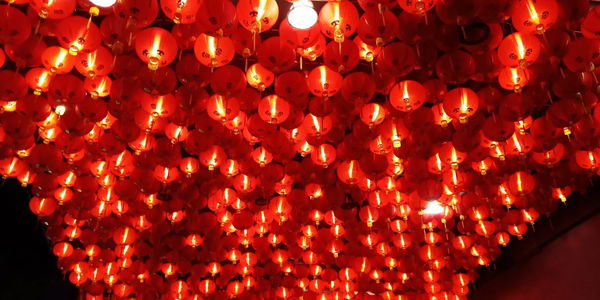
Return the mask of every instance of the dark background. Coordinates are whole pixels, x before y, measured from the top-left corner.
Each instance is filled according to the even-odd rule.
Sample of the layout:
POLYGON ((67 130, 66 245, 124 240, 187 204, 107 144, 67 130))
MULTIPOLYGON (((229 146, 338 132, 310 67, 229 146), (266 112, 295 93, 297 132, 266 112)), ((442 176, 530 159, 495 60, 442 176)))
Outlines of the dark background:
POLYGON ((0 270, 5 274, 0 281, 0 299, 5 300, 52 300, 64 300, 77 299, 77 288, 68 281, 57 268, 56 264, 57 260, 52 253, 50 243, 45 237, 42 224, 37 221, 37 217, 29 210, 28 204, 30 196, 27 189, 20 186, 19 182, 14 179, 10 179, 0 183, 0 239, 0 270))
MULTIPOLYGON (((480 269, 481 277, 471 288, 469 299, 480 300, 508 299, 513 300, 534 300, 538 299, 551 300, 600 300, 600 185, 595 184, 587 196, 574 195, 549 218, 541 217, 535 224, 535 230, 529 229, 523 240, 512 239, 508 247, 503 249, 501 257, 488 267, 480 269)), ((30 212, 28 205, 29 194, 14 178, 1 182, 0 193, 0 235, 2 239, 0 246, 0 268, 6 274, 0 282, 0 299, 20 300, 57 299, 66 300, 77 299, 77 288, 68 281, 56 267, 56 259, 52 253, 49 241, 44 236, 43 225, 38 222, 36 216, 30 212)))

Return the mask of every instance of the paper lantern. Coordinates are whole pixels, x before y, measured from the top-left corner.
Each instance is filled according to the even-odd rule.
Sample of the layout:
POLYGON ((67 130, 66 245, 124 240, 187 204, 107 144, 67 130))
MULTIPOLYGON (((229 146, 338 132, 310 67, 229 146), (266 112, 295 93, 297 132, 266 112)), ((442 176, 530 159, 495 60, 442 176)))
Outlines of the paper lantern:
POLYGON ((197 59, 204 65, 210 67, 220 67, 226 65, 233 59, 235 52, 233 42, 228 37, 216 37, 205 34, 201 34, 197 39, 194 47, 194 51, 197 59))
POLYGON ((136 34, 135 39, 135 47, 137 55, 143 62, 148 64, 149 69, 154 70, 169 65, 175 58, 177 54, 177 44, 175 39, 171 33, 161 28, 155 27, 150 27, 136 34))

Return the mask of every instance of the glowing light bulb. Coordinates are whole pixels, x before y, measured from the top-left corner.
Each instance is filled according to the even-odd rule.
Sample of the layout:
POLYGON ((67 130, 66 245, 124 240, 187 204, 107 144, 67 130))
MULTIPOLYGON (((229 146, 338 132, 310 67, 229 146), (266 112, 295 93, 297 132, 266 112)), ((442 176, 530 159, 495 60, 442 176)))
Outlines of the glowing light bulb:
POLYGON ((438 215, 443 213, 444 212, 444 208, 442 204, 436 200, 434 200, 428 202, 425 209, 421 212, 426 215, 438 215))
POLYGON ((110 7, 116 3, 116 0, 90 0, 90 2, 96 6, 101 7, 110 7))
POLYGON ((317 13, 313 7, 313 3, 309 0, 300 0, 293 3, 288 14, 288 21, 291 26, 297 29, 301 30, 305 30, 310 28, 316 24, 318 17, 317 13))

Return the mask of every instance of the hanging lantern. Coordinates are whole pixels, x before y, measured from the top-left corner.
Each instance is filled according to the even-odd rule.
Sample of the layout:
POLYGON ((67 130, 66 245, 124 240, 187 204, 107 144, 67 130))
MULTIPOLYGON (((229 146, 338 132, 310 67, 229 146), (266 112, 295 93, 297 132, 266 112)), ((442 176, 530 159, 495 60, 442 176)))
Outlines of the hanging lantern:
POLYGON ((317 165, 326 168, 331 165, 335 161, 336 157, 336 152, 335 148, 331 145, 327 144, 321 144, 312 152, 311 157, 312 161, 317 165))
POLYGON ((386 112, 384 107, 376 103, 369 103, 362 107, 360 115, 361 121, 367 125, 371 128, 382 123, 385 120, 386 112))
POLYGON ((262 92, 268 87, 272 85, 275 78, 274 73, 264 67, 261 64, 257 63, 250 66, 246 72, 246 80, 250 86, 251 86, 262 92))
POLYGON ((196 21, 196 14, 202 3, 202 1, 198 0, 161 0, 160 5, 163 12, 168 18, 173 20, 174 23, 179 24, 190 24, 196 21))
POLYGON ((135 47, 137 55, 143 62, 147 63, 149 69, 154 70, 169 65, 175 58, 177 54, 177 42, 173 35, 169 32, 161 28, 155 27, 150 27, 138 32, 135 36, 135 47))
POLYGON ((341 2, 327 2, 321 9, 319 13, 319 23, 323 34, 339 43, 343 42, 345 38, 351 36, 357 29, 359 21, 358 11, 352 2, 343 1, 341 2))
POLYGON ((400 111, 405 112, 410 112, 420 107, 424 103, 427 93, 425 87, 419 83, 415 81, 410 80, 406 80, 399 83, 395 85, 390 92, 390 102, 394 108, 400 111))
POLYGON ((46 19, 63 19, 71 15, 74 11, 76 7, 76 1, 74 0, 47 1, 43 0, 34 0, 30 2, 31 7, 36 11, 41 18, 46 19))
POLYGON ((212 68, 226 65, 233 59, 235 52, 233 43, 229 37, 216 37, 202 33, 196 40, 194 51, 197 59, 204 65, 212 68))
POLYGON ((112 80, 107 76, 97 76, 93 78, 86 78, 84 81, 84 89, 90 94, 92 98, 105 97, 109 95, 112 84, 112 80))
POLYGON ((340 90, 342 82, 342 76, 338 73, 330 69, 325 66, 319 66, 311 71, 308 77, 308 85, 312 94, 319 97, 331 97, 335 95, 340 90))
POLYGON ((238 20, 243 27, 255 34, 269 30, 275 25, 279 15, 279 8, 275 0, 242 0, 238 2, 236 9, 238 20))
POLYGON ((498 80, 501 87, 508 90, 512 90, 517 93, 521 91, 524 86, 528 83, 530 75, 527 69, 516 68, 506 67, 499 72, 498 76, 498 80))
POLYGON ((99 47, 101 38, 99 28, 93 23, 89 22, 87 18, 76 16, 71 16, 62 20, 57 26, 56 35, 61 46, 69 51, 69 54, 73 55, 77 55, 82 52, 90 52, 95 50, 99 47))
POLYGON ((48 88, 52 79, 52 73, 44 68, 33 68, 28 71, 25 77, 28 85, 34 92, 34 94, 39 95, 43 92, 48 91, 48 88))
POLYGON ((218 94, 214 94, 207 102, 206 107, 207 112, 212 119, 219 121, 223 123, 236 117, 240 110, 239 101, 235 98, 227 98, 218 94))
POLYGON ((526 67, 536 61, 540 54, 541 43, 534 35, 518 32, 516 32, 503 39, 499 46, 498 51, 499 58, 501 63, 508 67, 516 68, 517 67, 526 67))
POLYGON ((80 53, 75 59, 75 66, 78 72, 84 76, 88 77, 101 76, 105 76, 111 73, 113 65, 113 56, 109 50, 104 47, 98 47, 96 50, 88 53, 80 53))
POLYGON ((290 113, 290 107, 288 103, 284 100, 276 95, 270 95, 263 98, 258 104, 258 113, 262 120, 268 123, 273 124, 279 124, 285 121, 288 117, 290 113))
POLYGON ((72 70, 75 61, 73 57, 69 55, 69 52, 65 49, 61 47, 53 46, 45 49, 42 54, 42 62, 49 71, 54 74, 64 74, 68 73, 72 70))
POLYGON ((428 11, 432 9, 436 4, 437 0, 421 0, 409 1, 397 0, 398 3, 402 9, 412 14, 423 14, 428 11))
POLYGON ((513 24, 519 32, 542 34, 553 25, 557 21, 559 12, 559 6, 556 0, 521 0, 513 2, 511 10, 512 12, 511 17, 513 24))
POLYGON ((447 92, 444 96, 443 105, 444 110, 451 118, 458 119, 462 123, 466 123, 469 117, 473 115, 477 110, 479 104, 479 100, 477 94, 473 90, 466 88, 457 88, 447 92))

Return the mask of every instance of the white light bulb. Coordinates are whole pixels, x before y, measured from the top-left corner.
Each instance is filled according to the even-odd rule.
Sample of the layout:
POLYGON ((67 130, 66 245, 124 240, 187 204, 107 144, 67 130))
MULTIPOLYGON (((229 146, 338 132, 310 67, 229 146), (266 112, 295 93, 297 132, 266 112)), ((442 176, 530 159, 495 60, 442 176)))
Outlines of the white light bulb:
POLYGON ((90 0, 91 3, 98 7, 110 7, 115 4, 117 0, 90 0))
POLYGON ((308 0, 301 0, 293 3, 291 8, 288 14, 288 21, 291 26, 297 29, 304 30, 308 29, 315 25, 318 18, 318 13, 314 10, 312 2, 308 0))
POLYGON ((438 215, 443 213, 444 212, 444 208, 442 204, 441 206, 441 203, 435 200, 428 202, 426 208, 421 212, 426 215, 438 215))

